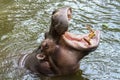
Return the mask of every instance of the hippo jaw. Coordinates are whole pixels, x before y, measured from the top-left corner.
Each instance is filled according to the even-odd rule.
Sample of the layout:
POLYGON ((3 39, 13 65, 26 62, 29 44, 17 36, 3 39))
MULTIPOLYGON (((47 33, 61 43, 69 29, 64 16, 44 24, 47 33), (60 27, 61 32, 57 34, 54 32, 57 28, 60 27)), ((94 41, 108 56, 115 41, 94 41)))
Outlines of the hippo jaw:
POLYGON ((57 37, 61 37, 68 29, 68 25, 70 18, 71 20, 72 14, 72 9, 69 7, 65 7, 58 9, 53 12, 52 15, 51 20, 51 24, 50 28, 49 33, 53 38, 57 37))
POLYGON ((90 34, 76 35, 69 32, 64 32, 66 33, 62 36, 64 40, 67 44, 68 45, 78 50, 87 50, 97 48, 99 44, 100 38, 100 31, 95 31, 95 36, 91 39, 90 40, 90 44, 84 39, 89 37, 87 36, 90 34))

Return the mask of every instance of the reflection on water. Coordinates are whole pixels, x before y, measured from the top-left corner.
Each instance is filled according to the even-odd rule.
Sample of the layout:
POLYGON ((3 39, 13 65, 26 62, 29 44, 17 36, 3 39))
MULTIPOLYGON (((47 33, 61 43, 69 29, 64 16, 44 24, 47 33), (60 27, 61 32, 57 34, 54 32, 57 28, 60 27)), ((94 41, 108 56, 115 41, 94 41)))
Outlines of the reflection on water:
MULTIPOLYGON (((43 38, 44 32, 48 31, 48 28, 50 24, 50 17, 53 10, 60 7, 65 6, 71 6, 73 9, 73 18, 70 23, 69 31, 77 34, 86 33, 86 31, 84 25, 89 24, 93 25, 93 28, 96 29, 101 30, 101 40, 98 49, 87 56, 79 63, 81 63, 80 68, 83 71, 82 76, 83 76, 91 80, 120 80, 120 75, 119 77, 120 71, 120 40, 120 1, 118 0, 78 0, 80 1, 74 0, 61 1, 59 0, 0 0, 0 53, 0 76, 1 80, 39 80, 39 78, 29 73, 25 70, 24 69, 20 69, 17 65, 18 60, 21 54, 24 54, 32 52, 40 43, 43 38)), ((63 78, 62 77, 56 78, 49 78, 43 77, 43 80, 68 80, 67 76, 63 78)), ((76 73, 77 74, 73 77, 68 79, 71 80, 79 80, 82 74, 76 73)), ((80 80, 84 80, 83 78, 80 80)))

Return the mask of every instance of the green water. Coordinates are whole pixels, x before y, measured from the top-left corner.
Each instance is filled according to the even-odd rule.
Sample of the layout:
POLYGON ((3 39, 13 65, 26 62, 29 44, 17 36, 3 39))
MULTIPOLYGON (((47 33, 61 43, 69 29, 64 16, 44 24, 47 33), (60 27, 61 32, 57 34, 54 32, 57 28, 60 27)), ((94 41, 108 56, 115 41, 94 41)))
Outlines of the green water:
POLYGON ((85 80, 80 76, 84 76, 84 77, 89 79, 90 80, 120 80, 120 27, 120 0, 67 0, 17 0, 0 0, 0 80, 85 80), (40 43, 43 38, 44 32, 48 31, 50 23, 50 19, 52 11, 63 6, 71 6, 73 11, 73 14, 72 19, 69 26, 69 31, 78 34, 82 34, 87 32, 85 28, 86 23, 87 24, 91 24, 92 25, 94 29, 101 30, 101 37, 100 44, 98 48, 95 52, 93 52, 80 61, 80 68, 83 72, 82 74, 77 73, 76 76, 71 77, 69 76, 64 76, 64 78, 60 77, 58 78, 49 78, 43 77, 45 78, 41 79, 31 74, 25 70, 24 69, 20 69, 17 64, 18 62, 19 57, 23 54, 29 53, 39 46, 40 43))

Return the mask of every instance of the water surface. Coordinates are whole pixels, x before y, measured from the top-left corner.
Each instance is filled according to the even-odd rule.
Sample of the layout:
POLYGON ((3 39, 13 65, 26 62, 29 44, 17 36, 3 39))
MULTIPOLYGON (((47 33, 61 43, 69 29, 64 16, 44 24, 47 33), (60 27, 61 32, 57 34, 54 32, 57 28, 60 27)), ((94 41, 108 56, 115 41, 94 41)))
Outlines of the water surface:
POLYGON ((56 80, 84 80, 85 77, 86 78, 90 80, 120 80, 120 27, 120 0, 69 0, 63 1, 65 0, 0 0, 0 79, 3 80, 56 80), (93 52, 80 61, 80 69, 84 72, 79 71, 76 75, 72 75, 72 79, 70 76, 67 76, 56 78, 41 77, 39 78, 32 74, 31 74, 24 69, 20 69, 17 64, 18 60, 21 55, 22 54, 26 54, 31 52, 38 47, 40 43, 44 38, 43 36, 46 31, 48 31, 50 23, 50 19, 52 11, 63 6, 71 6, 73 11, 73 18, 70 23, 69 27, 69 31, 78 34, 88 33, 85 27, 86 23, 92 25, 94 29, 99 30, 101 30, 101 37, 100 44, 98 48, 95 52, 93 52), (82 76, 84 77, 83 79, 82 76))

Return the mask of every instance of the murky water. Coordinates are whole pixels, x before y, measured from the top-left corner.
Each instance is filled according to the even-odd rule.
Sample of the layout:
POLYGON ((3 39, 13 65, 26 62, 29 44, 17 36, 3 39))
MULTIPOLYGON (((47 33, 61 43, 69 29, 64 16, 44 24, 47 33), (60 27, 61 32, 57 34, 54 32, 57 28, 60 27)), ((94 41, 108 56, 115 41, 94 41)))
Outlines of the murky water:
POLYGON ((39 80, 39 78, 29 73, 25 70, 21 69, 17 66, 18 60, 21 54, 26 54, 31 52, 36 48, 38 47, 40 43, 43 38, 44 32, 48 31, 50 23, 50 19, 52 11, 55 9, 65 6, 71 6, 73 10, 73 18, 70 23, 69 31, 77 34, 86 33, 85 24, 89 24, 93 25, 93 28, 96 29, 101 30, 101 40, 98 49, 87 56, 81 61, 80 62, 80 69, 83 71, 81 75, 81 73, 77 73, 76 76, 72 77, 68 76, 64 76, 64 78, 60 77, 56 79, 57 78, 45 78, 44 76, 43 80, 83 80, 82 76, 89 79, 90 80, 120 80, 120 27, 120 0, 65 0, 34 0, 0 0, 0 80, 39 80))

